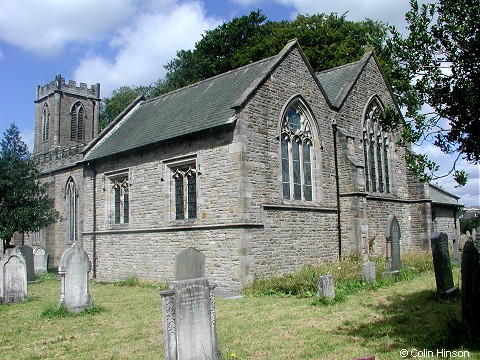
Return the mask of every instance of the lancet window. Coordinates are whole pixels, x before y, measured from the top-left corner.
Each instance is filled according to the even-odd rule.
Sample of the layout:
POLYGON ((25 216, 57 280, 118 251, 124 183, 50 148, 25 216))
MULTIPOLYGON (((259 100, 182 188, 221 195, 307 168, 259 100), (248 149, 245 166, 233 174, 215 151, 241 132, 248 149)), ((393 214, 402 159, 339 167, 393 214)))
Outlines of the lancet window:
POLYGON ((127 176, 121 176, 119 177, 111 178, 111 188, 113 200, 113 224, 129 224, 129 184, 127 176))
POLYGON ((76 185, 74 180, 70 177, 67 182, 65 189, 66 211, 67 235, 67 242, 72 243, 77 241, 77 190, 76 185))
POLYGON ((48 140, 49 136, 50 118, 50 114, 48 104, 45 103, 42 110, 42 141, 45 142, 48 140))

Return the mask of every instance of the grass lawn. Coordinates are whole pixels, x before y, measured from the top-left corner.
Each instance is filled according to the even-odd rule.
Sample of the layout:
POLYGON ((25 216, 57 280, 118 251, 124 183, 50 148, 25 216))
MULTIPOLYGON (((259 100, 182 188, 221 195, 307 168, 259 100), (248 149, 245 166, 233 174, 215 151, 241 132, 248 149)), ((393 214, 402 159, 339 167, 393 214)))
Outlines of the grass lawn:
MULTIPOLYGON (((452 300, 440 300, 435 297, 435 279, 432 271, 427 271, 408 279, 375 289, 361 290, 345 297, 344 301, 326 305, 312 305, 316 297, 305 298, 272 296, 246 297, 239 299, 216 298, 218 344, 224 359, 348 359, 372 354, 378 359, 401 359, 400 349, 414 350, 431 350, 436 356, 437 350, 469 350, 470 359, 480 359, 480 351, 458 347, 456 339, 461 308, 459 296, 452 300)), ((58 314, 56 307, 60 291, 60 281, 50 275, 48 279, 29 284, 29 301, 13 305, 0 305, 0 359, 163 359, 163 347, 161 303, 158 286, 122 286, 92 282, 90 288, 95 307, 90 313, 79 315, 58 314)), ((453 271, 456 285, 460 278, 458 268, 453 271)))

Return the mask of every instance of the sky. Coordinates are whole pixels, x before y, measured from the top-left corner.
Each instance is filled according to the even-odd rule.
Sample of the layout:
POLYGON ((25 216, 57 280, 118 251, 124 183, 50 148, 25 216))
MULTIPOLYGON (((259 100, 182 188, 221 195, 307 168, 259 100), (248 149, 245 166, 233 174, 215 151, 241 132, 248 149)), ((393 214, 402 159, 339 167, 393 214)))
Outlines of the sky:
MULTIPOLYGON (((293 20, 297 14, 334 13, 341 15, 346 13, 347 20, 358 21, 368 18, 394 25, 403 33, 406 26, 404 18, 410 6, 407 0, 204 0, 28 0, 0 0, 0 84, 0 131, 1 137, 13 121, 18 126, 23 140, 33 149, 34 118, 36 87, 53 81, 58 73, 67 81, 85 82, 89 86, 101 83, 101 97, 110 97, 113 90, 125 85, 131 86, 148 85, 163 77, 166 71, 163 66, 175 57, 177 50, 192 49, 204 32, 232 19, 259 9, 272 21, 293 20)), ((460 161, 456 168, 465 170, 469 175, 469 182, 465 187, 457 188, 451 176, 435 181, 444 189, 461 197, 459 203, 469 206, 480 206, 479 166, 460 161)), ((432 143, 413 150, 426 153, 446 171, 450 169, 453 159, 443 154, 432 143)))

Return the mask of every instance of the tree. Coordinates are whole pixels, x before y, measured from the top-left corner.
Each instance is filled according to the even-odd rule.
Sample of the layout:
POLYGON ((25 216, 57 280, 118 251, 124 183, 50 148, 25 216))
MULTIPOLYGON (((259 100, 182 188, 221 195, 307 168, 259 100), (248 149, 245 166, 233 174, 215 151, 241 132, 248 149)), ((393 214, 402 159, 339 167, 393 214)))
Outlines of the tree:
POLYGON ((147 98, 160 95, 176 89, 265 58, 278 54, 289 40, 297 38, 315 71, 320 71, 358 60, 363 53, 365 45, 371 45, 380 48, 383 44, 387 34, 387 28, 384 24, 370 20, 358 22, 347 21, 345 14, 341 16, 334 14, 298 15, 294 21, 271 22, 258 10, 220 25, 214 29, 206 31, 192 50, 179 50, 174 59, 164 66, 167 71, 166 77, 147 87, 122 87, 114 92, 111 98, 104 99, 105 105, 100 115, 103 126, 113 120, 140 92, 147 98))
MULTIPOLYGON (((409 34, 404 37, 392 26, 391 36, 383 50, 383 58, 389 62, 388 73, 395 95, 401 107, 405 109, 407 123, 403 131, 403 138, 405 142, 420 144, 425 141, 432 141, 446 154, 457 154, 457 160, 461 157, 476 165, 480 160, 480 143, 478 139, 480 120, 480 3, 476 0, 438 0, 438 3, 419 6, 417 0, 410 0, 411 9, 406 15, 409 34)), ((416 155, 412 154, 408 160, 412 170, 426 179, 438 178, 439 167, 425 155, 416 155)), ((459 185, 464 185, 468 179, 464 171, 456 170, 456 160, 448 174, 453 173, 459 185)), ((396 120, 393 116, 384 117, 396 120)))
POLYGON ((9 129, 5 131, 0 150, 0 237, 3 241, 4 249, 8 246, 15 232, 32 232, 37 231, 55 222, 59 216, 58 212, 54 210, 52 200, 47 193, 47 184, 40 184, 38 177, 39 173, 36 168, 25 143, 21 140, 17 126, 13 122, 9 129))

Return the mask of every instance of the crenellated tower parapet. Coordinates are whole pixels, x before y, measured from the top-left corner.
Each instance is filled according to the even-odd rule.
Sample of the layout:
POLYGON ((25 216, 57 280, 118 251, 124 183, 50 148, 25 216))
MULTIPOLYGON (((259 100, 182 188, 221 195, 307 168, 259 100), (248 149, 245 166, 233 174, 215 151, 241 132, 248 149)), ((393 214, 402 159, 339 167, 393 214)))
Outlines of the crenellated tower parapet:
POLYGON ((96 98, 100 98, 100 84, 98 83, 94 84, 89 87, 86 83, 81 82, 78 87, 75 80, 69 80, 67 84, 64 79, 59 73, 54 80, 47 84, 43 85, 38 85, 37 88, 36 101, 40 101, 45 97, 51 96, 52 92, 58 91, 67 92, 73 95, 78 95, 88 97, 96 98))
POLYGON ((100 101, 100 83, 89 86, 81 81, 77 87, 77 82, 72 80, 67 82, 59 73, 51 83, 37 86, 35 105, 35 133, 33 154, 44 167, 51 168, 61 159, 62 163, 68 162, 68 158, 72 163, 76 162, 81 154, 81 149, 98 135, 98 124, 100 101), (49 158, 53 162, 49 165, 45 163, 49 158), (74 152, 75 156, 65 156, 74 152))

